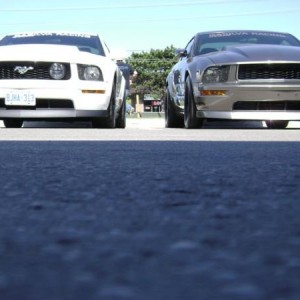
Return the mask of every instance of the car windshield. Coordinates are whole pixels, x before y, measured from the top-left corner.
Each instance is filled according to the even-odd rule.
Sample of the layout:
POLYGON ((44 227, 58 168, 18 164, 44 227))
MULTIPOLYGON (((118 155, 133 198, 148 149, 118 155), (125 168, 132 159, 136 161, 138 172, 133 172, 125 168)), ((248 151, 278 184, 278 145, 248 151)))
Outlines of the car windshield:
POLYGON ((233 46, 243 44, 268 44, 277 45, 296 46, 300 46, 300 42, 293 36, 289 34, 278 33, 274 32, 242 31, 234 32, 215 32, 204 34, 200 34, 198 37, 196 46, 195 50, 195 54, 198 55, 216 51, 224 50, 227 46, 233 46))
POLYGON ((3 38, 0 42, 0 46, 10 45, 29 44, 51 44, 62 45, 75 46, 79 48, 79 50, 92 53, 98 55, 105 56, 105 53, 98 37, 94 35, 82 34, 53 33, 34 33, 32 34, 23 34, 9 35, 3 38))

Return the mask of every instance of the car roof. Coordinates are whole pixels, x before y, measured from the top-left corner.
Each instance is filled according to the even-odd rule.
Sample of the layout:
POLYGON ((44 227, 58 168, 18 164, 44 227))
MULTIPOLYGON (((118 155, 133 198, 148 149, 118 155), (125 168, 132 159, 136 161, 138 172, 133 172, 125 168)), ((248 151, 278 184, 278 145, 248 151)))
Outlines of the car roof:
POLYGON ((70 31, 54 31, 48 30, 46 31, 32 31, 14 32, 1 36, 0 41, 6 37, 10 37, 17 36, 24 37, 29 36, 27 37, 32 37, 40 35, 52 35, 54 34, 64 36, 77 37, 75 36, 82 37, 97 37, 99 40, 102 46, 105 56, 110 56, 110 51, 105 41, 99 34, 100 33, 90 32, 70 31))
POLYGON ((292 35, 292 34, 285 32, 274 31, 266 30, 248 30, 250 29, 245 30, 241 29, 242 30, 233 29, 235 30, 217 30, 209 31, 199 32, 195 34, 198 35, 208 34, 217 33, 231 33, 229 32, 235 33, 240 32, 251 33, 272 33, 277 34, 292 35))
POLYGON ((44 35, 50 34, 69 35, 74 35, 97 36, 101 37, 100 36, 98 33, 92 32, 71 31, 54 31, 48 30, 50 31, 31 31, 13 32, 2 36, 2 37, 6 36, 17 35, 29 35, 46 34, 44 35))

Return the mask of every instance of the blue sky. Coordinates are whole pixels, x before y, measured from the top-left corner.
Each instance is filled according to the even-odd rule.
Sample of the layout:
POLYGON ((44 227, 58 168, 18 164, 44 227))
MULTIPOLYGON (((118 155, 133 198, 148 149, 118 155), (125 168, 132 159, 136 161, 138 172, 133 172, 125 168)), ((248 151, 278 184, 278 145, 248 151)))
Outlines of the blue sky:
POLYGON ((258 29, 288 32, 293 34, 300 39, 300 0, 294 0, 171 0, 106 0, 53 0, 49 1, 33 0, 0 0, 0 37, 12 32, 35 31, 68 31, 95 32, 102 35, 113 52, 129 54, 133 51, 147 51, 151 49, 163 49, 171 45, 178 47, 184 47, 193 34, 200 31, 231 29, 258 29))

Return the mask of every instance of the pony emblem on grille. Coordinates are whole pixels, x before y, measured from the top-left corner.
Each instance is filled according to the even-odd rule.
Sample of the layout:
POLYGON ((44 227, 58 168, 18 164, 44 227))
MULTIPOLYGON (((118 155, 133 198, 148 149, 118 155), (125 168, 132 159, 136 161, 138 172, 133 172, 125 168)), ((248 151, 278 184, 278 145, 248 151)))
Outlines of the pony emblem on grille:
POLYGON ((14 71, 19 73, 19 74, 23 75, 29 71, 32 70, 34 70, 34 67, 30 66, 26 67, 28 66, 16 66, 14 69, 14 71))

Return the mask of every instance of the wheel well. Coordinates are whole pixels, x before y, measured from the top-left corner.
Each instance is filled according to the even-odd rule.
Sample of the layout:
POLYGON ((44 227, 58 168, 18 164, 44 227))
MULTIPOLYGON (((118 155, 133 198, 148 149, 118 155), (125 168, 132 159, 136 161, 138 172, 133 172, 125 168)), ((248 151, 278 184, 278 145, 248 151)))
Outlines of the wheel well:
POLYGON ((187 70, 185 74, 184 83, 186 81, 187 77, 191 77, 189 72, 187 70))
POLYGON ((115 72, 114 77, 112 84, 112 91, 115 87, 116 90, 117 84, 117 75, 115 72))

